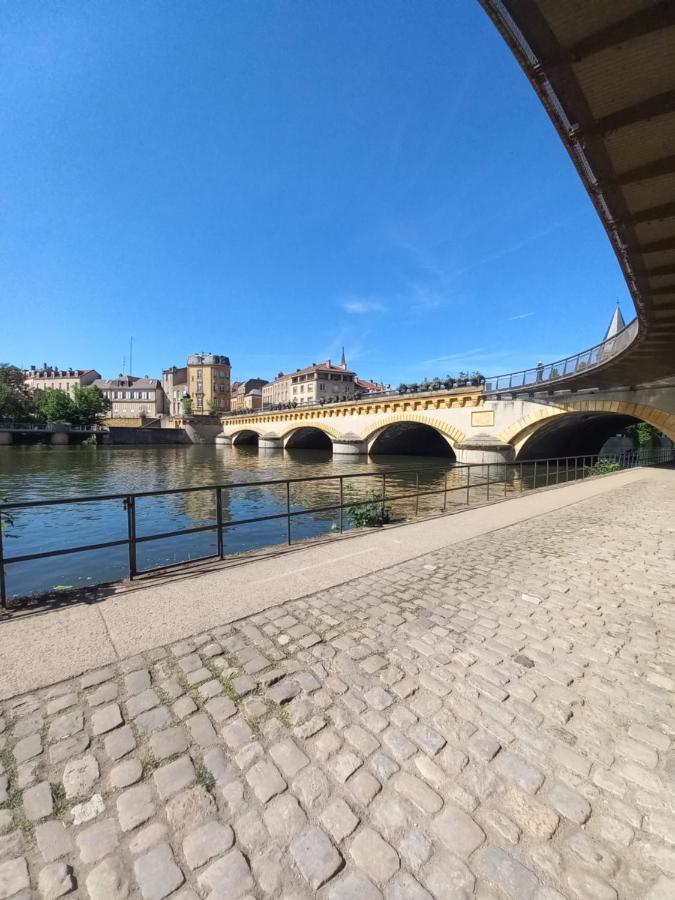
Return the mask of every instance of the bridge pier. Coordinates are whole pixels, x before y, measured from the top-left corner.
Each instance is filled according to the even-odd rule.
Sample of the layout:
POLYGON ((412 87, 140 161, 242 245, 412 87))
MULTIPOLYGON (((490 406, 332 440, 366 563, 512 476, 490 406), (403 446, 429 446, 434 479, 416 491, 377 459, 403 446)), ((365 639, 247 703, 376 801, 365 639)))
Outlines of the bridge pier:
POLYGON ((455 451, 458 463, 487 464, 512 462, 515 457, 515 450, 511 444, 502 442, 492 436, 485 434, 479 434, 456 445, 455 451))
POLYGON ((215 440, 215 444, 218 446, 231 446, 232 442, 232 438, 228 435, 222 434, 223 433, 216 435, 215 440))
POLYGON ((263 436, 260 436, 258 440, 258 447, 262 450, 282 450, 284 447, 284 439, 280 437, 271 435, 267 435, 263 436))
POLYGON ((69 442, 69 435, 67 431, 55 431, 51 434, 50 443, 52 445, 67 445, 69 442))
POLYGON ((5 445, 11 445, 13 442, 13 436, 11 431, 0 431, 0 446, 5 445))
POLYGON ((333 455, 366 455, 368 451, 367 441, 360 439, 356 436, 339 439, 332 438, 333 446, 333 455))

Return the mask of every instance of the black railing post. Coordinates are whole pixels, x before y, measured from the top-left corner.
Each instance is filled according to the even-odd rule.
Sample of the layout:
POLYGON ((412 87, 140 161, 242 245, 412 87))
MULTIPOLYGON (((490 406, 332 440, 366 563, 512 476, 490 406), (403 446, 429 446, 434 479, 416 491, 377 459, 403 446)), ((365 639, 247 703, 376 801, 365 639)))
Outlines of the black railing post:
POLYGON ((216 487, 216 500, 217 530, 217 549, 218 555, 221 560, 224 558, 223 521, 222 520, 222 498, 221 487, 216 487))
POLYGON ((382 472, 382 492, 381 515, 382 520, 384 523, 385 509, 386 485, 386 473, 382 472))
POLYGON ((466 469, 467 473, 466 494, 466 501, 467 505, 470 505, 470 474, 471 470, 468 464, 466 469))
POLYGON ((7 606, 6 587, 5 574, 4 557, 2 531, 2 512, 0 509, 0 607, 5 610, 7 606))
POLYGON ((128 542, 128 553, 129 575, 131 581, 137 573, 136 546, 136 527, 135 504, 135 496, 130 494, 126 496, 125 503, 127 514, 128 542))
POLYGON ((546 461, 546 479, 545 486, 548 487, 549 485, 549 473, 550 469, 549 460, 548 458, 546 461))
POLYGON ((444 498, 442 510, 445 513, 447 509, 447 504, 448 482, 448 473, 446 470, 444 481, 444 498))
POLYGON ((339 532, 343 534, 343 524, 344 526, 343 518, 344 496, 344 491, 343 476, 339 476, 339 532))
POLYGON ((525 489, 524 486, 523 467, 523 463, 521 461, 520 466, 520 490, 521 494, 525 489))
POLYGON ((419 471, 416 471, 416 499, 415 512, 415 516, 417 516, 419 511, 419 471))
POLYGON ((490 496, 490 463, 488 463, 487 466, 487 471, 486 494, 486 500, 489 500, 490 496))
POLYGON ((287 479, 286 484, 286 500, 287 510, 286 514, 287 522, 287 542, 289 546, 291 543, 291 518, 290 511, 291 513, 290 504, 290 483, 287 479))
POLYGON ((537 485, 537 462, 535 459, 534 463, 533 480, 533 489, 536 489, 537 485))

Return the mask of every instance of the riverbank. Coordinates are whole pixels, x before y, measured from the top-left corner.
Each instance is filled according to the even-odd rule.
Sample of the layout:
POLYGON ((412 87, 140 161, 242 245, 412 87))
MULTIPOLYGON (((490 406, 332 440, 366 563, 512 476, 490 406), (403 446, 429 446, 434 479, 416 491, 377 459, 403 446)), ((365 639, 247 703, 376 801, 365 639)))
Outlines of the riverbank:
POLYGON ((342 540, 288 550, 276 556, 247 562, 226 562, 208 573, 174 577, 161 583, 149 585, 121 585, 99 600, 58 609, 6 616, 0 625, 3 679, 0 688, 0 699, 58 681, 122 658, 233 621, 288 601, 298 599, 376 572, 384 572, 393 566, 455 544, 460 564, 462 542, 550 513, 641 481, 655 481, 672 490, 675 480, 675 469, 633 469, 618 474, 525 494, 501 503, 414 523, 358 534, 342 540))

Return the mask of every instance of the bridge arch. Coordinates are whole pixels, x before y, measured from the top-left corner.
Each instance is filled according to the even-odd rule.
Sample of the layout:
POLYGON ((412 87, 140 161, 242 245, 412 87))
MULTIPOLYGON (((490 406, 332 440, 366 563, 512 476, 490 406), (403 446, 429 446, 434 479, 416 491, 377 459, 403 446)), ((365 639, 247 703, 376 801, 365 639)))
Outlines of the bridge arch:
POLYGON ((295 424, 287 429, 280 435, 284 449, 332 449, 334 440, 340 437, 339 433, 333 427, 322 425, 313 424, 295 424))
POLYGON ((257 446, 261 436, 258 430, 252 429, 242 429, 242 430, 235 432, 231 436, 231 442, 232 446, 257 446))
POLYGON ((455 446, 466 438, 464 432, 437 417, 411 412, 410 413, 389 415, 380 420, 374 425, 365 429, 359 437, 366 443, 367 451, 370 455, 384 454, 409 454, 455 456, 455 446))
POLYGON ((550 406, 544 406, 514 423, 500 434, 500 440, 513 444, 517 458, 572 455, 598 452, 605 440, 632 423, 642 421, 654 426, 671 440, 675 440, 675 415, 669 413, 652 406, 621 401, 589 398, 550 406), (579 442, 586 440, 586 445, 582 446, 579 442))

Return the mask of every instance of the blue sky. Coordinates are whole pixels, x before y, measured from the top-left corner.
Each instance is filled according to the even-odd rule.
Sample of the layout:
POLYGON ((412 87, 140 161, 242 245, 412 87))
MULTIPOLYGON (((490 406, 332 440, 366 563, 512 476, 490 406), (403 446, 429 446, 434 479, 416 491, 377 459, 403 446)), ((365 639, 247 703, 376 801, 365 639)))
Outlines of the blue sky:
POLYGON ((557 135, 524 75, 476 0, 313 0, 125 2, 23 2, 0 5, 0 307, 0 361, 97 368, 105 376, 117 375, 134 336, 134 373, 155 375, 199 350, 229 354, 235 378, 266 377, 338 354, 344 344, 348 361, 362 376, 397 383, 472 369, 494 374, 571 353, 602 338, 618 298, 627 320, 633 316, 632 304, 602 226, 557 135))

